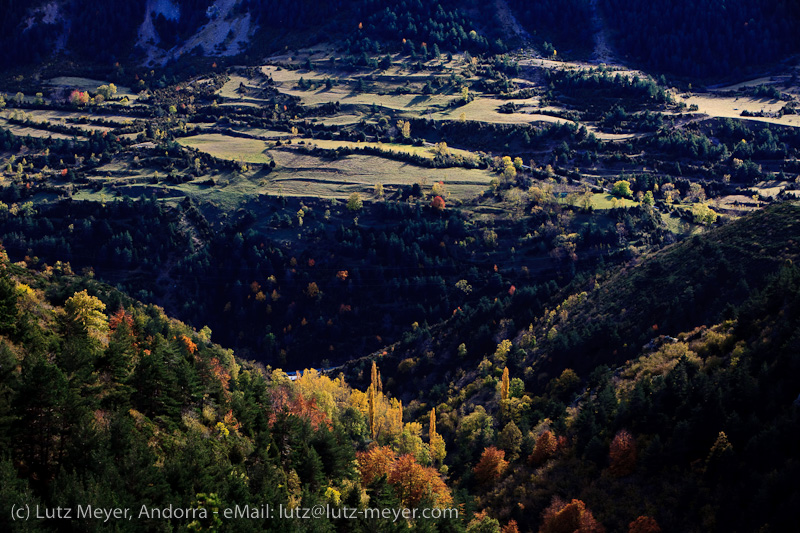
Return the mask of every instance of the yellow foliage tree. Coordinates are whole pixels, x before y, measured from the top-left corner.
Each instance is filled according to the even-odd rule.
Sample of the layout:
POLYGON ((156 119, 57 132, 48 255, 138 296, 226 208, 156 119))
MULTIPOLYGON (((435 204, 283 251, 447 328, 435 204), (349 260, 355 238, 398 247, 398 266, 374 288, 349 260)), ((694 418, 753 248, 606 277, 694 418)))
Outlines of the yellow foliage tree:
POLYGON ((108 318, 103 312, 105 309, 105 304, 96 297, 88 295, 88 291, 84 290, 76 293, 66 301, 64 307, 66 314, 67 327, 73 333, 86 335, 97 340, 103 340, 108 330, 108 318))

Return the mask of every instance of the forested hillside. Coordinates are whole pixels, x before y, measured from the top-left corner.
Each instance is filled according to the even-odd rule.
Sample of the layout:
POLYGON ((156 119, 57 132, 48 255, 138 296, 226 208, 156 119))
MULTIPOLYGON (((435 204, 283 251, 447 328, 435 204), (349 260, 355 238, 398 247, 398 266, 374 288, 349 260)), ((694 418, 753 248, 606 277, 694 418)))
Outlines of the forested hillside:
POLYGON ((612 32, 614 42, 621 54, 654 70, 695 78, 725 77, 742 69, 755 68, 778 61, 788 55, 800 52, 800 43, 796 37, 795 30, 800 22, 800 3, 784 0, 744 0, 720 2, 711 0, 658 3, 636 0, 600 0, 598 3, 612 32))
MULTIPOLYGON (((370 413, 378 412, 386 433, 405 440, 405 452, 424 447, 417 428, 392 414, 399 408, 377 389, 368 394, 351 388, 341 379, 330 379, 309 371, 292 383, 285 373, 235 359, 233 353, 209 342, 207 331, 196 332, 164 315, 160 308, 139 305, 102 284, 72 275, 65 264, 36 274, 10 263, 3 252, 0 264, 0 462, 2 523, 16 531, 167 531, 171 530, 286 531, 305 531, 302 522, 270 520, 265 507, 329 504, 333 506, 396 508, 452 504, 452 495, 435 470, 420 464, 415 457, 430 462, 422 452, 399 459, 389 478, 369 474, 370 457, 360 454, 371 437, 370 413), (11 507, 21 505, 73 509, 69 522, 53 513, 50 519, 10 523, 11 507), (130 509, 130 519, 105 522, 78 516, 78 505, 130 509), (237 507, 255 512, 225 523, 212 511, 237 507), (150 515, 150 510, 170 507, 180 511, 172 520, 150 515)), ((375 531, 375 519, 346 521, 315 520, 317 530, 375 531)))
MULTIPOLYGON (((276 38, 295 31, 293 42, 317 43, 331 40, 344 42, 353 53, 408 50, 431 54, 436 50, 455 52, 469 50, 476 53, 505 51, 505 45, 497 40, 503 35, 501 29, 475 21, 464 12, 462 3, 445 0, 425 3, 411 0, 359 0, 355 2, 301 2, 277 0, 245 0, 235 7, 234 14, 249 13, 253 22, 262 28, 253 43, 276 47, 276 38)), ((0 43, 20 51, 0 58, 0 68, 43 63, 54 50, 77 60, 108 66, 116 62, 131 64, 141 60, 140 51, 147 45, 137 41, 139 29, 145 19, 146 1, 105 2, 88 9, 79 1, 59 0, 49 3, 11 3, 0 19, 3 31, 0 43)), ((157 46, 168 49, 185 40, 218 15, 213 0, 197 0, 175 4, 166 16, 161 10, 172 4, 167 2, 151 15, 158 40, 157 46)), ((273 50, 253 50, 258 53, 273 50)))
MULTIPOLYGON (((82 519, 68 522, 69 530, 151 530, 219 528, 228 531, 305 529, 303 522, 219 517, 211 511, 247 505, 386 507, 460 506, 460 519, 409 520, 415 530, 439 531, 571 531, 581 524, 593 531, 631 531, 722 531, 785 530, 792 522, 800 494, 794 486, 798 465, 789 459, 798 434, 795 380, 798 372, 797 341, 800 330, 800 275, 789 250, 743 301, 732 296, 726 320, 699 325, 669 337, 650 327, 652 341, 630 362, 619 364, 612 346, 598 351, 584 371, 568 369, 543 382, 548 363, 536 358, 531 373, 525 355, 536 352, 539 323, 515 337, 510 329, 494 351, 472 354, 460 346, 453 355, 439 340, 450 336, 453 322, 436 331, 429 356, 401 361, 395 372, 396 354, 348 367, 363 390, 308 370, 293 382, 282 372, 243 361, 208 341, 209 331, 195 331, 92 280, 74 276, 65 263, 34 273, 3 258, 0 285, 0 327, 3 514, 5 520, 13 503, 77 509, 78 505, 131 508, 131 521, 82 519), (147 510, 169 506, 196 511, 168 519, 151 516, 147 510), (441 384, 414 398, 420 376, 436 376, 441 384)), ((626 301, 610 279, 587 296, 571 297, 555 311, 562 320, 601 293, 605 306, 626 301)), ((745 237, 747 221, 662 254, 685 260, 699 246, 706 250, 716 239, 745 237)), ((315 519, 314 530, 386 531, 389 521, 315 519)), ((512 297, 492 310, 504 328, 520 312, 512 297)), ((798 224, 797 207, 765 213, 765 221, 798 224)), ((55 518, 26 522, 27 530, 64 530, 66 523, 55 518)), ((722 253, 708 255, 706 273, 727 263, 722 253)), ((780 235, 764 235, 760 243, 779 247, 780 235)), ((651 268, 645 263, 630 268, 631 279, 651 268)), ((665 309, 659 317, 664 321, 680 311, 665 309)))
POLYGON ((588 56, 594 44, 594 33, 590 0, 572 0, 566 1, 552 0, 533 2, 522 0, 512 0, 508 3, 519 21, 534 37, 535 44, 541 47, 545 55, 551 55, 554 50, 563 55, 582 57, 588 56))
MULTIPOLYGON (((576 284, 562 303, 541 311, 541 302, 550 300, 547 290, 529 291, 477 308, 470 308, 430 332, 421 332, 378 361, 388 389, 399 395, 412 413, 434 405, 440 418, 436 427, 448 445, 449 473, 476 496, 476 502, 498 520, 516 519, 521 531, 577 531, 558 511, 578 512, 597 530, 622 531, 640 515, 654 519, 664 531, 755 531, 762 527, 781 530, 791 522, 790 510, 800 499, 788 473, 797 467, 787 447, 798 434, 796 392, 792 383, 800 369, 795 350, 799 328, 800 274, 793 261, 799 250, 783 231, 794 233, 800 218, 798 206, 769 210, 665 250, 599 283, 576 284), (473 331, 489 323, 498 343, 489 351, 475 344, 473 331), (528 326, 528 308, 540 317, 528 326), (415 358, 425 348, 434 355, 415 358), (564 347, 577 342, 572 353, 564 347)), ((364 371, 364 362, 351 366, 354 378, 364 371)))

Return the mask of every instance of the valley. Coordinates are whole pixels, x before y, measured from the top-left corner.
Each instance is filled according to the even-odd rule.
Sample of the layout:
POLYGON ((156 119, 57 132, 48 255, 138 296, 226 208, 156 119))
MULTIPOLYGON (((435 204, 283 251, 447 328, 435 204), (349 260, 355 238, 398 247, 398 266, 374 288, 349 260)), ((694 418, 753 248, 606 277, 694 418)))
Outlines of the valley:
MULTIPOLYGON (((635 0, 474 2, 221 0, 144 1, 86 11, 70 0, 10 6, 0 41, 24 51, 0 62, 0 481, 0 524, 17 504, 138 508, 143 504, 219 511, 208 520, 74 521, 66 529, 80 531, 379 531, 529 532, 786 531, 797 502, 797 410, 800 180, 800 66, 786 20, 800 20, 797 10, 776 0, 762 11, 733 0, 723 13, 685 1, 670 11, 635 0), (262 505, 458 509, 457 518, 399 521, 323 519, 306 523, 218 518, 224 508, 262 505), (758 58, 725 36, 746 21, 748 38, 766 51, 758 58), (693 32, 681 33, 679 21, 691 12, 693 32), (715 19, 726 32, 704 32, 715 19), (634 22, 653 29, 633 35, 634 22), (677 42, 670 53, 652 47, 677 42)), ((11 531, 66 530, 53 519, 12 525, 11 531)))

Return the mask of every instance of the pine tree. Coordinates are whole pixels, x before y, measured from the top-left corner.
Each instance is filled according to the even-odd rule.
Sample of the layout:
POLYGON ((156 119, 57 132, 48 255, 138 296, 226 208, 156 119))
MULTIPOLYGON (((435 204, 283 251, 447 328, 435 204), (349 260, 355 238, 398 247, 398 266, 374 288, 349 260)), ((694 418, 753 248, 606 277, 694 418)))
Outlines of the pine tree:
POLYGON ((0 334, 10 334, 16 329, 17 315, 17 297, 15 283, 3 272, 0 274, 0 334))

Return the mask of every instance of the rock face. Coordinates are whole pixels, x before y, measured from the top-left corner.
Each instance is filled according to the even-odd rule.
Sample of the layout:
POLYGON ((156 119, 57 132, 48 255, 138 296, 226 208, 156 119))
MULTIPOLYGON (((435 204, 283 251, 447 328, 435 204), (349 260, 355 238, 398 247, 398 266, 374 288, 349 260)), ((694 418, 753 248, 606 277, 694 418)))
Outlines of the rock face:
POLYGON ((149 66, 162 65, 185 54, 200 51, 205 55, 218 56, 232 56, 243 52, 247 46, 247 42, 256 29, 253 18, 249 12, 234 11, 240 1, 236 0, 218 0, 207 8, 205 13, 207 21, 194 34, 177 45, 168 49, 163 46, 153 20, 160 14, 170 20, 178 20, 180 16, 180 8, 169 0, 148 0, 144 20, 139 29, 137 44, 146 54, 142 64, 149 66))
POLYGON ((110 1, 99 13, 91 13, 81 8, 80 3, 67 0, 52 0, 12 5, 4 14, 4 19, 0 25, 0 43, 6 48, 23 49, 19 53, 0 59, 0 66, 41 63, 47 58, 60 53, 97 60, 124 61, 132 58, 146 66, 157 67, 188 53, 198 53, 210 56, 233 56, 244 51, 256 29, 256 16, 242 6, 241 0, 215 0, 201 11, 193 11, 191 7, 176 0, 131 0, 118 9, 110 1))

